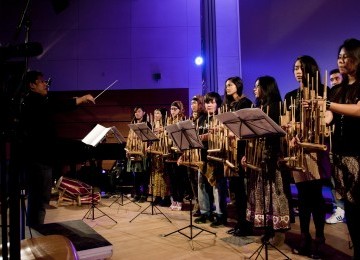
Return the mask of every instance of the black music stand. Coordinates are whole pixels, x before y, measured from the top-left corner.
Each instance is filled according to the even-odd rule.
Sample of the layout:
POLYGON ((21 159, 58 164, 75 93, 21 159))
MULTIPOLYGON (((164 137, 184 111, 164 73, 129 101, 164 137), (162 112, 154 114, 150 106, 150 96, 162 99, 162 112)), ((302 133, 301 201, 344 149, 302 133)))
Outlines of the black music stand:
MULTIPOLYGON (((215 117, 235 134, 240 139, 258 138, 282 136, 286 136, 286 132, 259 108, 246 108, 233 112, 228 112, 216 115, 215 117)), ((265 259, 268 260, 268 247, 270 246, 282 254, 286 259, 290 259, 289 257, 269 242, 269 240, 274 231, 272 226, 268 226, 266 216, 267 214, 265 206, 266 205, 265 184, 267 167, 266 164, 266 158, 261 163, 263 197, 263 201, 264 209, 263 207, 264 223, 265 233, 260 246, 248 259, 251 259, 257 253, 256 260, 260 255, 262 249, 265 249, 265 259)), ((269 207, 272 207, 272 183, 270 183, 270 190, 269 207)))
POLYGON ((91 174, 92 178, 91 189, 91 207, 86 213, 83 218, 91 219, 93 220, 101 217, 106 216, 116 223, 116 221, 104 212, 97 207, 94 198, 94 177, 96 169, 96 165, 94 157, 92 153, 92 148, 98 145, 106 136, 110 131, 120 144, 126 142, 124 138, 116 128, 115 126, 107 128, 98 124, 82 139, 82 142, 88 145, 89 153, 89 159, 91 168, 93 173, 91 174), (95 208, 103 214, 101 216, 95 217, 95 208))
MULTIPOLYGON (((138 123, 136 124, 129 124, 129 128, 134 131, 134 132, 139 138, 142 142, 148 142, 150 148, 151 149, 151 145, 153 141, 159 141, 159 139, 152 131, 148 126, 146 123, 138 123)), ((153 215, 162 214, 171 224, 171 220, 155 205, 154 206, 153 193, 152 191, 151 196, 151 201, 149 205, 132 219, 128 222, 131 222, 141 214, 148 214, 153 215), (150 207, 151 207, 151 213, 144 212, 150 207), (157 210, 158 212, 155 211, 157 210)), ((149 167, 151 170, 151 156, 150 156, 149 163, 149 167)), ((152 179, 150 174, 150 185, 153 189, 152 184, 152 179)), ((151 155, 151 150, 150 151, 151 155)))
MULTIPOLYGON (((202 140, 200 140, 197 132, 195 126, 191 120, 187 120, 185 121, 181 121, 175 124, 170 125, 165 127, 166 130, 177 148, 181 151, 189 150, 194 149, 203 148, 202 140)), ((204 231, 215 235, 216 237, 216 233, 207 230, 199 227, 192 224, 192 213, 191 211, 192 201, 190 198, 190 206, 189 210, 190 214, 190 223, 189 225, 174 231, 165 235, 163 235, 164 237, 168 236, 177 232, 190 239, 191 240, 197 236, 204 231), (187 228, 190 228, 190 236, 181 231, 187 228), (193 228, 200 230, 196 235, 193 235, 193 228)), ((190 157, 188 161, 191 161, 190 157)))

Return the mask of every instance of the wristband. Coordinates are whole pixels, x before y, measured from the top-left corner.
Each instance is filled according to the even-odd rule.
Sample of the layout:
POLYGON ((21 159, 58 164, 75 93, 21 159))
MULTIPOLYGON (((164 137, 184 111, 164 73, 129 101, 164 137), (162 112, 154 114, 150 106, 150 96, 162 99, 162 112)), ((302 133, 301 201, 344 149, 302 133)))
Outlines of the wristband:
POLYGON ((326 102, 326 110, 329 110, 331 103, 328 99, 326 102))

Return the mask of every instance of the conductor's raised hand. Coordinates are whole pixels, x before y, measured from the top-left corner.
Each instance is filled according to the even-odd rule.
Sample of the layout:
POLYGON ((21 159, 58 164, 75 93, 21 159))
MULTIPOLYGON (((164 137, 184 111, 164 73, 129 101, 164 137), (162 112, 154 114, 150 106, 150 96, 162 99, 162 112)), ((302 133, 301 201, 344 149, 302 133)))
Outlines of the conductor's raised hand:
POLYGON ((76 104, 78 105, 82 104, 91 103, 95 104, 95 100, 93 96, 89 94, 85 95, 81 97, 76 97, 76 104))

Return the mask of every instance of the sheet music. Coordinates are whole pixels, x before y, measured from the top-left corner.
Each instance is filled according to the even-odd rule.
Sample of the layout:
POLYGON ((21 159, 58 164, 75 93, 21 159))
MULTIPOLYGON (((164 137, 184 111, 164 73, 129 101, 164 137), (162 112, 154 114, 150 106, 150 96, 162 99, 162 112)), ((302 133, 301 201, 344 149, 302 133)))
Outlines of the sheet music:
POLYGON ((148 126, 147 123, 137 123, 135 124, 130 124, 128 125, 130 129, 132 129, 135 133, 143 142, 148 141, 159 141, 159 139, 151 130, 148 126))
POLYGON ((120 143, 126 143, 126 140, 125 139, 114 125, 113 127, 112 125, 111 129, 115 137, 118 141, 120 143))
POLYGON ((168 132, 170 137, 179 150, 182 150, 180 151, 196 148, 203 148, 203 145, 200 139, 196 130, 195 126, 191 120, 187 120, 185 121, 181 121, 175 124, 169 125, 165 127, 166 131, 168 132))
POLYGON ((82 142, 88 145, 90 145, 94 147, 98 144, 104 139, 106 135, 109 131, 113 132, 114 135, 120 143, 122 143, 126 142, 124 138, 116 128, 117 127, 105 127, 99 124, 97 124, 82 140, 82 142))
POLYGON ((279 135, 282 136, 286 135, 285 131, 269 117, 259 108, 245 108, 232 112, 228 112, 220 114, 215 116, 218 120, 229 128, 238 138, 242 139, 260 137, 279 135))

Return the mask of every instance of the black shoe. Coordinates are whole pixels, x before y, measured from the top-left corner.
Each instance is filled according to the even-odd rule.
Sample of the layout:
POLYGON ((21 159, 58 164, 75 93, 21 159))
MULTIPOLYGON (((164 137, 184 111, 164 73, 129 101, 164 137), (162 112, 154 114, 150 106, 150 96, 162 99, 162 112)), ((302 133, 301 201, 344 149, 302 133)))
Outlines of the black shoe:
POLYGON ((195 217, 197 217, 201 216, 201 212, 199 211, 195 211, 197 212, 193 212, 192 216, 195 217))
POLYGON ((171 200, 169 196, 164 197, 159 203, 159 206, 164 207, 169 207, 171 204, 171 200))
POLYGON ((236 231, 237 230, 239 229, 235 227, 233 228, 232 228, 225 233, 233 235, 236 231))
POLYGON ((136 202, 141 203, 143 203, 147 201, 147 197, 145 196, 141 196, 139 200, 136 202))
POLYGON ((322 259, 323 254, 322 252, 322 248, 325 243, 325 237, 316 237, 314 241, 314 249, 312 253, 310 254, 310 258, 315 259, 322 259))
POLYGON ((208 218, 205 214, 201 214, 200 217, 197 218, 193 221, 198 224, 202 224, 206 223, 208 218))
POLYGON ((311 251, 311 245, 312 241, 311 236, 310 234, 302 234, 301 237, 301 241, 299 247, 294 248, 292 249, 292 253, 298 255, 309 256, 312 254, 311 251))
POLYGON ((161 197, 157 196, 156 196, 153 202, 153 205, 159 205, 162 200, 161 197))
POLYGON ((215 215, 214 220, 210 225, 210 227, 216 228, 222 226, 226 224, 226 221, 224 221, 224 218, 220 216, 216 216, 215 215))
POLYGON ((243 228, 245 229, 236 228, 233 234, 233 235, 239 237, 252 236, 253 234, 253 230, 251 229, 243 228))
POLYGON ((136 195, 130 200, 133 202, 138 202, 140 198, 140 196, 136 195))

